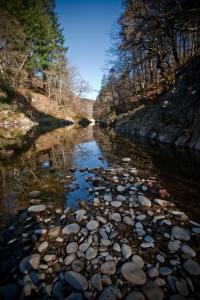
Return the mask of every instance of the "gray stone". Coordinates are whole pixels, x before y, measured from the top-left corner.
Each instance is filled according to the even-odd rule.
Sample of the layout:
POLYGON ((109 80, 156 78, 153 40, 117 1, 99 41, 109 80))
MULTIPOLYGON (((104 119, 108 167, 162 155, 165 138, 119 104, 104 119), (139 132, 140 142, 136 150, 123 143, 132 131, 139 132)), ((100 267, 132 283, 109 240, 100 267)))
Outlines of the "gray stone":
POLYGON ((133 262, 126 262, 128 263, 124 263, 121 268, 121 273, 124 278, 129 282, 136 285, 142 285, 146 283, 147 279, 147 277, 144 271, 139 268, 137 263, 133 262))
POLYGON ((129 217, 128 216, 124 216, 123 220, 123 224, 124 223, 128 225, 133 226, 134 225, 134 221, 129 217))
POLYGON ((89 261, 90 260, 94 258, 97 256, 98 250, 91 247, 89 247, 86 252, 86 257, 89 261))
POLYGON ((142 195, 139 195, 138 198, 138 202, 143 206, 151 207, 151 201, 146 197, 142 195))
POLYGON ((121 215, 118 213, 115 213, 111 214, 111 219, 116 222, 119 223, 121 222, 121 215))
POLYGON ((186 245, 181 245, 181 251, 189 257, 195 257, 196 255, 196 251, 191 248, 190 246, 186 245))
POLYGON ((89 221, 86 225, 86 228, 91 231, 96 230, 99 226, 99 222, 94 220, 89 221))
POLYGON ((176 252, 180 249, 180 246, 181 242, 179 241, 169 241, 168 245, 168 249, 172 254, 176 252))
POLYGON ((104 263, 101 265, 101 272, 104 274, 111 275, 115 274, 116 270, 116 267, 114 262, 112 261, 108 261, 104 263))
POLYGON ((76 242, 73 242, 69 243, 66 247, 66 253, 69 254, 76 253, 78 249, 78 243, 76 242))
POLYGON ((119 185, 118 187, 117 185, 117 190, 120 194, 121 193, 125 192, 126 188, 126 187, 119 185))
POLYGON ((164 263, 165 261, 165 257, 159 254, 158 255, 157 253, 156 258, 160 263, 164 263))
POLYGON ((72 267, 73 271, 80 273, 83 269, 84 267, 84 262, 78 259, 75 259, 72 263, 72 267))
POLYGON ((37 270, 39 266, 40 260, 40 255, 38 254, 33 254, 31 255, 26 257, 21 261, 19 266, 21 273, 25 274, 29 273, 32 269, 37 270))
POLYGON ((198 276, 196 275, 200 275, 200 265, 198 263, 191 259, 188 259, 185 263, 184 261, 183 268, 189 273, 187 274, 198 276))
POLYGON ((81 209, 82 210, 79 210, 75 212, 76 216, 76 220, 77 222, 81 222, 85 213, 86 213, 86 211, 81 209))
POLYGON ((164 299, 164 294, 161 288, 152 281, 150 280, 142 287, 142 291, 147 298, 149 300, 160 300, 164 299))
POLYGON ((67 225, 62 229, 62 233, 67 235, 72 234, 76 234, 80 231, 80 227, 79 224, 76 223, 72 223, 67 225))
POLYGON ((83 253, 89 248, 89 244, 87 243, 83 243, 79 245, 79 251, 83 252, 83 253))
POLYGON ((111 285, 105 288, 104 289, 100 295, 98 299, 99 300, 114 300, 121 299, 122 297, 120 290, 116 287, 111 285))
POLYGON ((172 228, 172 235, 173 235, 175 239, 183 241, 189 241, 190 239, 190 235, 187 231, 180 227, 176 226, 172 228))
POLYGON ((122 244, 121 249, 122 254, 125 259, 127 259, 132 255, 132 251, 131 247, 125 244, 122 244))
POLYGON ((70 254, 66 256, 64 260, 64 264, 67 265, 71 265, 72 263, 76 258, 76 254, 70 254))
POLYGON ((166 276, 171 274, 172 273, 172 269, 168 267, 161 267, 159 270, 159 271, 162 276, 166 276))
POLYGON ((103 200, 106 202, 111 202, 112 200, 112 195, 108 194, 103 196, 103 200))
POLYGON ((117 243, 115 242, 113 246, 113 250, 117 252, 121 252, 121 249, 119 243, 117 243))
POLYGON ((145 300, 145 298, 142 293, 141 293, 138 291, 134 291, 130 292, 126 297, 125 300, 145 300))
POLYGON ((40 204, 39 205, 35 205, 31 206, 28 208, 28 212, 33 213, 39 213, 44 211, 45 209, 46 211, 46 205, 40 204))
POLYGON ((132 262, 135 264, 137 264, 138 268, 143 268, 144 264, 144 262, 142 258, 143 257, 141 257, 138 255, 134 255, 132 258, 132 262))
POLYGON ((126 201, 126 197, 123 195, 119 195, 121 194, 117 195, 116 200, 116 201, 120 201, 121 202, 126 201))
POLYGON ((144 241, 147 243, 153 243, 154 241, 154 239, 149 235, 145 235, 144 237, 144 241))
POLYGON ((88 283, 86 279, 82 274, 72 271, 67 271, 65 274, 65 281, 69 284, 74 288, 78 290, 87 290, 88 288, 88 283))
POLYGON ((110 202, 111 206, 112 206, 116 208, 118 208, 123 204, 119 201, 112 201, 110 202))
POLYGON ((102 286, 102 280, 100 275, 98 274, 94 274, 91 278, 91 284, 96 290, 101 291, 102 291, 103 287, 102 286))

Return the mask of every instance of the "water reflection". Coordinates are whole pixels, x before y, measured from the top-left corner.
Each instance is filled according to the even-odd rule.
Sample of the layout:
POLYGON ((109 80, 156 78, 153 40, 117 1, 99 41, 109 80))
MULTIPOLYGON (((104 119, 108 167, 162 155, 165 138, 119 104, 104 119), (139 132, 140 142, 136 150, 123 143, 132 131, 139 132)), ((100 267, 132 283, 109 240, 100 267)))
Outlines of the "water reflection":
POLYGON ((71 127, 59 128, 47 133, 36 136, 36 139, 32 138, 32 144, 27 147, 22 147, 18 155, 13 155, 9 160, 5 160, 0 163, 1 181, 0 185, 1 191, 0 213, 3 220, 14 213, 19 209, 28 205, 27 194, 31 190, 41 190, 43 201, 56 202, 58 206, 62 207, 68 205, 76 207, 78 204, 78 200, 88 200, 94 197, 94 193, 88 193, 88 187, 90 187, 90 183, 85 181, 85 177, 93 175, 85 168, 106 167, 110 165, 114 162, 120 161, 122 157, 131 157, 134 165, 139 171, 139 175, 144 178, 154 178, 159 180, 161 186, 165 187, 171 194, 171 200, 175 202, 188 213, 192 214, 194 220, 200 218, 200 155, 193 153, 179 152, 175 151, 169 147, 149 144, 141 141, 131 141, 125 138, 120 137, 112 131, 107 132, 95 126, 90 126, 86 128, 77 128, 70 126, 71 127), (76 168, 75 172, 70 171, 71 168, 76 168), (69 179, 73 176, 73 180, 69 179))

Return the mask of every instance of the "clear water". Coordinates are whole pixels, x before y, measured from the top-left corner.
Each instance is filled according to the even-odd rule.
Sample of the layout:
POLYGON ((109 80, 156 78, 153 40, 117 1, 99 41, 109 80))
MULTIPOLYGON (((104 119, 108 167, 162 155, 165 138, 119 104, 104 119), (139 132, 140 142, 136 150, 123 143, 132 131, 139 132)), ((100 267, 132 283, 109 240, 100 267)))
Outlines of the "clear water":
POLYGON ((179 150, 175 150, 169 146, 152 144, 146 141, 130 140, 119 136, 111 130, 107 131, 95 126, 90 126, 86 128, 76 128, 71 126, 69 127, 56 129, 45 132, 43 127, 42 132, 39 129, 32 131, 24 138, 22 143, 14 145, 9 156, 1 157, 0 166, 0 187, 1 191, 0 208, 0 214, 1 224, 4 224, 13 215, 19 210, 29 205, 28 192, 32 190, 39 190, 43 193, 41 197, 44 202, 52 203, 56 203, 58 207, 64 207, 68 206, 79 207, 79 200, 84 201, 91 200, 95 195, 87 191, 92 185, 84 179, 88 176, 93 176, 88 168, 105 167, 120 163, 123 157, 131 157, 132 161, 131 164, 138 169, 139 178, 154 178, 160 183, 160 187, 165 188, 170 194, 170 200, 192 217, 192 218, 200 222, 200 154, 195 152, 179 150), (69 170, 72 168, 76 168, 74 173, 69 170), (68 179, 68 176, 73 176, 73 179, 68 179), (84 172, 79 170, 85 168, 84 172))

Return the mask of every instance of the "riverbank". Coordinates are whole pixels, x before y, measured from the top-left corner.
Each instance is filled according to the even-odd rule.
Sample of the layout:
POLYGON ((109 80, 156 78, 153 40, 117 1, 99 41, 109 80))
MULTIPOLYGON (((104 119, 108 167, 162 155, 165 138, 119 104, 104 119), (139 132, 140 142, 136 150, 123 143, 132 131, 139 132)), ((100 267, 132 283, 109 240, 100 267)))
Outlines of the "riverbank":
POLYGON ((104 126, 111 126, 118 132, 130 136, 137 136, 146 138, 157 142, 171 144, 177 147, 182 146, 187 148, 191 148, 196 150, 200 150, 200 124, 199 120, 200 112, 200 104, 199 100, 200 96, 200 91, 199 87, 200 79, 200 57, 196 56, 184 67, 176 74, 176 83, 170 91, 158 97, 154 103, 145 105, 146 104, 138 106, 128 112, 128 113, 116 116, 113 112, 101 117, 99 121, 104 126))
MULTIPOLYGON (((94 192, 94 201, 80 203, 80 209, 75 210, 68 207, 64 209, 57 207, 55 203, 45 203, 39 190, 27 193, 27 204, 29 199, 30 206, 26 209, 18 212, 10 226, 4 230, 1 240, 1 284, 0 293, 7 299, 8 291, 11 295, 9 299, 25 299, 31 295, 35 299, 128 299, 190 299, 198 299, 200 291, 199 239, 200 225, 192 221, 182 212, 177 209, 164 192, 156 188, 157 183, 153 178, 146 180, 138 176, 137 169, 133 167, 131 159, 124 158, 119 164, 106 168, 96 168, 90 169, 91 177, 85 176, 85 180, 91 183, 90 192, 94 192), (165 197, 164 201, 161 196, 165 197)), ((73 173, 76 169, 70 169, 66 180, 73 180, 73 173)), ((80 170, 84 176, 85 169, 80 170)))

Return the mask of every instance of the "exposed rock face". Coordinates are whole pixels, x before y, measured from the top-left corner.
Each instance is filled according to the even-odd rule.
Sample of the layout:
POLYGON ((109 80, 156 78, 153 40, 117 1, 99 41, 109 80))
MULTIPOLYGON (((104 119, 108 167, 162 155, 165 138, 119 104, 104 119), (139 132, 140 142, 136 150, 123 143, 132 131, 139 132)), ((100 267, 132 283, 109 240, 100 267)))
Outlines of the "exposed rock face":
MULTIPOLYGON (((143 137, 163 143, 173 144, 177 146, 184 146, 200 150, 200 102, 199 103, 200 91, 199 85, 200 79, 200 56, 193 58, 191 62, 177 74, 177 78, 176 83, 172 90, 159 98, 157 100, 154 104, 145 106, 143 105, 128 114, 119 116, 112 122, 106 122, 110 125, 113 124, 116 131, 120 133, 143 137)), ((106 123, 104 119, 104 126, 106 123)))

